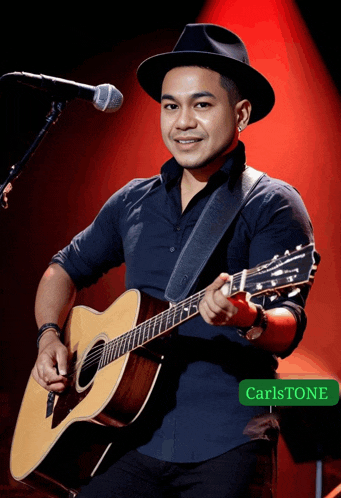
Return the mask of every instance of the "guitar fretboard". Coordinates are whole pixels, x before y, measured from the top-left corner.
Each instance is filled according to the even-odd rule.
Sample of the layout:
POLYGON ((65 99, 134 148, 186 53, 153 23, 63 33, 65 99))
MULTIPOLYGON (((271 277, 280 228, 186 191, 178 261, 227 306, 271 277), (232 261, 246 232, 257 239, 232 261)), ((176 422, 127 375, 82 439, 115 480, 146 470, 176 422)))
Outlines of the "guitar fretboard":
MULTIPOLYGON (((313 271, 316 271, 314 244, 310 244, 304 247, 297 248, 295 252, 286 254, 281 257, 275 257, 270 261, 265 262, 251 269, 234 274, 224 286, 224 295, 228 297, 239 292, 248 292, 251 296, 277 292, 285 288, 295 288, 299 285, 313 280, 313 271)), ((169 331, 178 325, 193 317, 199 313, 199 302, 204 296, 206 288, 180 302, 170 306, 170 308, 140 324, 127 332, 100 346, 101 356, 98 368, 102 368, 124 355, 155 338, 169 331)))
POLYGON ((205 289, 183 301, 173 305, 168 309, 144 322, 127 332, 105 344, 99 366, 99 368, 103 368, 113 361, 155 338, 171 330, 175 327, 199 313, 199 303, 205 293, 205 289))

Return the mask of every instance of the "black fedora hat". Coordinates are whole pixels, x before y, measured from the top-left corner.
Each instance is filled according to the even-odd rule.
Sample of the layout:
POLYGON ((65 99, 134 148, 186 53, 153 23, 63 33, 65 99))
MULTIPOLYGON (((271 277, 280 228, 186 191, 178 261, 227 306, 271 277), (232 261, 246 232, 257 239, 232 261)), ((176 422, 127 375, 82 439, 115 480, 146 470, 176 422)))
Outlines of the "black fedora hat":
POLYGON ((220 26, 212 24, 187 24, 172 52, 164 53, 148 58, 138 67, 137 74, 138 80, 143 89, 155 100, 160 102, 162 83, 166 73, 174 67, 192 65, 197 65, 209 68, 232 79, 237 85, 243 97, 251 101, 252 109, 250 123, 260 120, 270 112, 275 102, 274 92, 270 84, 264 76, 250 66, 246 47, 240 38, 232 32, 220 26))

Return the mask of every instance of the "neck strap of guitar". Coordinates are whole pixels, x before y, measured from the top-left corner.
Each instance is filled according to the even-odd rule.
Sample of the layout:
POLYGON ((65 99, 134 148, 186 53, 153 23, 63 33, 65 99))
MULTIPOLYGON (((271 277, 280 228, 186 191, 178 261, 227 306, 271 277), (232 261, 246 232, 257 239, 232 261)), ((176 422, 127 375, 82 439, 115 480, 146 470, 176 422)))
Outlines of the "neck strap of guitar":
POLYGON ((181 252, 172 273, 165 292, 165 297, 167 301, 174 302, 179 302, 186 298, 194 288, 202 271, 212 254, 214 250, 239 212, 250 198, 256 186, 265 174, 251 167, 247 166, 239 176, 234 184, 233 189, 228 181, 222 185, 212 194, 198 220, 189 238, 181 252))

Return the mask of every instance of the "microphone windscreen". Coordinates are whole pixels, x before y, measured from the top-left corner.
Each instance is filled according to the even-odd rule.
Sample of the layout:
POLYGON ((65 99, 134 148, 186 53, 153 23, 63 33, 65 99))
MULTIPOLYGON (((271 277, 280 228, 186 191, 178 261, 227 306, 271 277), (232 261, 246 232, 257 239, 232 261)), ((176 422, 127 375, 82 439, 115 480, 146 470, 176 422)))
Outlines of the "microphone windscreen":
POLYGON ((101 111, 110 113, 118 110, 121 106, 123 102, 123 96, 121 92, 114 86, 109 84, 101 84, 96 87, 93 100, 93 104, 95 108, 101 111))

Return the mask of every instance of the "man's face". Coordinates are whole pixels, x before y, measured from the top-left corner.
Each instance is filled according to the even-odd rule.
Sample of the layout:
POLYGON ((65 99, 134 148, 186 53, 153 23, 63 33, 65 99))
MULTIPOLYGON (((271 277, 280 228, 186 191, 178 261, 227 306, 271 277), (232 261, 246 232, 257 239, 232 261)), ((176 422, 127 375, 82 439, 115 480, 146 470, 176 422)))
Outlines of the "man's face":
POLYGON ((161 127, 162 135, 165 145, 181 166, 188 169, 199 168, 207 165, 225 153, 234 142, 238 123, 236 109, 230 105, 227 91, 221 86, 219 74, 215 71, 194 66, 173 68, 165 76, 162 87, 161 116, 161 127))

